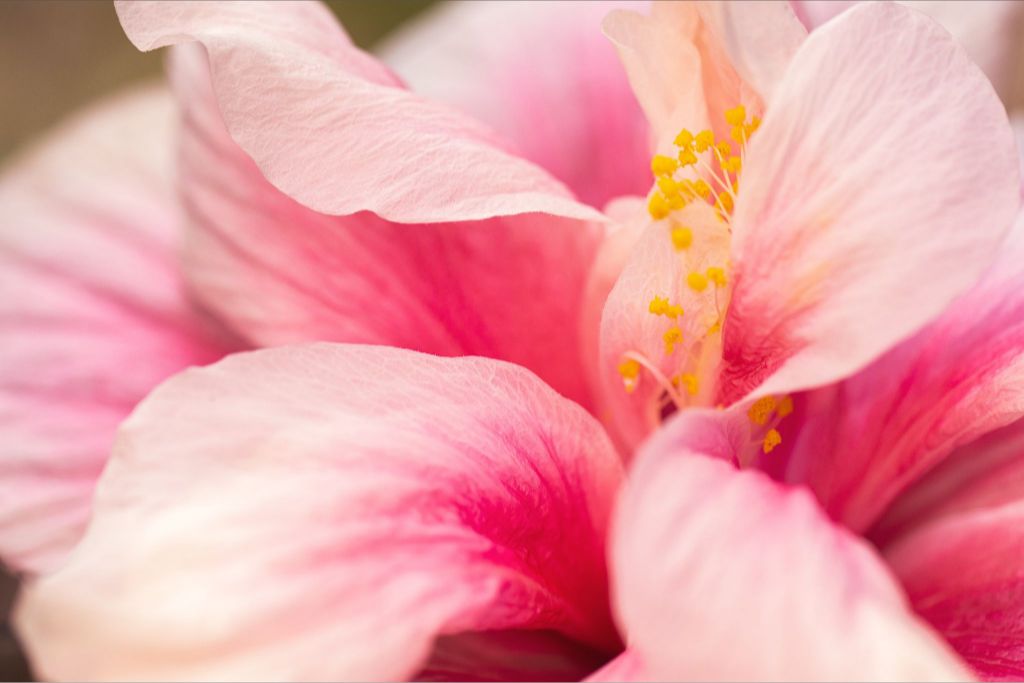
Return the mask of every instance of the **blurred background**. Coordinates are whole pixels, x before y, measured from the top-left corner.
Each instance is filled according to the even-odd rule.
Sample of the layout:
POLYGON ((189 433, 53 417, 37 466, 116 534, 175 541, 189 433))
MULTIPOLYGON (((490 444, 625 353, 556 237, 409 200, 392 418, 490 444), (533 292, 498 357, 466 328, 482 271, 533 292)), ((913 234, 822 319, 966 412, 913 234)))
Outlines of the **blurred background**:
MULTIPOLYGON (((131 82, 158 77, 162 70, 162 52, 140 53, 129 42, 122 32, 110 0, 0 0, 0 92, 4 95, 0 108, 0 163, 20 147, 76 109, 131 82)), ((370 48, 397 25, 427 8, 434 0, 328 0, 328 4, 343 23, 354 41, 363 48, 370 48)), ((15 580, 0 567, 0 681, 27 680, 30 676, 7 621, 16 586, 15 580)))

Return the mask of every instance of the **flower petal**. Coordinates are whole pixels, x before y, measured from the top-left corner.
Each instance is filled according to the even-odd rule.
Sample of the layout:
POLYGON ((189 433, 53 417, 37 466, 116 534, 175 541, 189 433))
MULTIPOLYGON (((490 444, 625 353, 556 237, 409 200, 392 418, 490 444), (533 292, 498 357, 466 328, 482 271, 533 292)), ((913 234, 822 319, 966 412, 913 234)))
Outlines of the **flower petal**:
POLYGON ((973 283, 991 261, 1019 205, 1019 178, 1013 136, 1002 105, 985 78, 942 28, 922 14, 898 5, 870 3, 853 8, 812 33, 795 55, 758 132, 749 145, 733 222, 734 289, 725 332, 725 374, 721 401, 729 403, 757 387, 759 396, 821 385, 848 376, 921 327, 973 283))
POLYGON ((832 516, 858 531, 867 530, 900 493, 951 454, 956 448, 1024 417, 1024 284, 1024 218, 1020 218, 999 259, 981 283, 959 299, 934 323, 859 373, 840 384, 809 393, 803 424, 785 478, 810 484, 832 516))
MULTIPOLYGON (((1024 11, 1020 3, 999 0, 916 0, 902 3, 930 16, 943 25, 981 68, 1006 101, 1010 94, 1017 42, 1024 11)), ((854 0, 790 0, 794 10, 809 31, 814 29, 855 4, 854 0)))
POLYGON ((731 2, 702 2, 698 4, 703 22, 725 51, 732 66, 746 85, 754 89, 766 103, 770 101, 783 76, 790 61, 808 33, 788 3, 784 1, 735 0, 731 2))
POLYGON ((365 209, 396 221, 409 222, 475 219, 532 212, 596 219, 599 213, 574 201, 564 186, 539 168, 500 149, 491 131, 457 112, 416 97, 400 87, 391 72, 351 44, 326 7, 316 3, 237 3, 117 2, 116 6, 124 29, 137 48, 145 50, 192 41, 200 42, 209 54, 216 99, 232 136, 275 186, 305 205, 327 214, 351 214, 365 209))
POLYGON ((371 680, 412 677, 427 662, 435 636, 510 629, 553 630, 577 642, 603 650, 618 647, 608 610, 604 542, 607 515, 622 474, 619 458, 595 420, 520 367, 480 358, 445 359, 387 347, 320 344, 237 354, 211 367, 180 374, 149 396, 123 426, 97 497, 95 515, 86 536, 66 566, 29 587, 16 619, 38 674, 51 678, 371 680))
POLYGON ((907 608, 898 587, 869 546, 829 520, 806 491, 778 485, 759 472, 737 470, 732 464, 745 415, 737 411, 713 412, 686 411, 658 434, 639 455, 618 507, 613 527, 612 570, 617 611, 631 648, 638 652, 652 680, 743 680, 928 680, 962 678, 967 674, 955 657, 907 608))
POLYGON ((1024 603, 1021 599, 1024 587, 1024 500, 1014 503, 946 517, 917 529, 886 550, 886 557, 905 588, 917 612, 930 622, 985 680, 1020 680, 1024 674, 1024 603))
POLYGON ((626 2, 516 2, 441 3, 402 27, 375 51, 420 95, 452 105, 492 127, 526 157, 564 182, 583 201, 596 208, 623 194, 645 194, 650 184, 650 132, 615 52, 600 30, 601 19, 612 9, 626 2))
POLYGON ((630 451, 661 423, 667 397, 674 397, 678 403, 706 405, 715 389, 705 374, 717 366, 700 361, 718 355, 720 335, 709 332, 720 319, 717 284, 708 283, 706 289, 697 291, 687 285, 687 275, 692 272, 704 273, 710 267, 721 267, 728 259, 729 237, 725 225, 710 206, 702 202, 693 202, 677 213, 678 222, 691 230, 692 243, 681 256, 674 246, 670 228, 663 222, 651 222, 644 206, 637 209, 646 223, 605 303, 601 320, 599 350, 600 405, 607 410, 614 436, 630 451), (683 309, 682 315, 675 318, 651 314, 651 302, 658 296, 683 309), (621 363, 631 361, 641 363, 635 387, 625 387, 620 370, 621 363), (679 385, 680 377, 691 373, 698 382, 689 389, 679 385), (679 339, 669 348, 665 336, 669 330, 679 330, 679 339))
POLYGON ((473 222, 408 226, 391 223, 367 212, 344 217, 330 217, 305 208, 272 187, 226 132, 212 95, 204 54, 193 46, 181 46, 173 51, 169 69, 184 110, 180 179, 190 229, 185 262, 190 283, 202 301, 254 344, 269 345, 323 340, 393 345, 443 355, 480 355, 513 361, 539 373, 543 379, 570 398, 589 403, 581 360, 579 324, 586 276, 601 238, 600 226, 538 213, 473 222))
MULTIPOLYGON (((708 116, 703 90, 701 54, 692 39, 699 26, 698 14, 689 6, 672 7, 670 16, 650 16, 627 10, 616 10, 608 14, 602 25, 605 34, 616 48, 635 94, 652 128, 655 140, 660 141, 677 133, 681 127, 688 126, 697 129, 704 127, 708 116)), ((660 3, 654 3, 654 9, 658 10, 660 3)))
POLYGON ((37 572, 53 567, 78 539, 88 518, 93 487, 104 465, 117 425, 141 398, 166 377, 190 365, 209 363, 236 346, 194 307, 185 293, 178 268, 179 234, 172 176, 173 103, 165 88, 149 86, 117 96, 80 115, 8 167, 0 181, 0 323, 0 489, 0 557, 18 571, 37 572))

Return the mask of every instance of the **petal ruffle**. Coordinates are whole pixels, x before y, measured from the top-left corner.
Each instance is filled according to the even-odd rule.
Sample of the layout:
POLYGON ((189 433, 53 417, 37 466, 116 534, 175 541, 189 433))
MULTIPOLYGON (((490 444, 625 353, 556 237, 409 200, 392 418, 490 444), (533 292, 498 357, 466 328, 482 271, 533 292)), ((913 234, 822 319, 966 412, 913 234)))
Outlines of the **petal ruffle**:
POLYGON ((88 518, 93 488, 106 460, 116 427, 142 397, 168 376, 188 366, 210 362, 236 347, 186 297, 178 266, 179 228, 172 174, 173 102, 165 88, 152 86, 120 95, 73 120, 7 169, 0 181, 0 333, 0 489, 0 557, 14 569, 35 573, 54 567, 79 537, 88 518))
POLYGON ((368 209, 388 219, 404 222, 457 221, 536 212, 599 220, 600 213, 575 201, 563 185, 537 167, 502 150, 491 132, 460 113, 409 94, 385 67, 352 45, 327 8, 317 3, 189 3, 140 1, 115 3, 123 26, 132 42, 142 51, 198 40, 208 52, 216 98, 230 134, 253 159, 270 182, 306 206, 325 213, 344 215, 368 209))
POLYGON ((589 405, 581 361, 579 320, 587 274, 603 232, 598 225, 538 213, 454 224, 398 225, 366 212, 344 217, 330 217, 304 207, 272 187, 227 133, 212 95, 205 57, 196 46, 179 46, 173 51, 169 67, 184 113, 180 179, 190 229, 185 268, 191 285, 202 302, 255 344, 268 345, 315 341, 333 341, 384 344, 444 355, 479 355, 508 360, 527 367, 569 397, 589 405))
POLYGON ((599 24, 606 13, 625 2, 443 2, 401 28, 376 51, 417 94, 454 106, 493 128, 514 146, 515 150, 565 183, 585 203, 599 208, 618 196, 645 193, 650 185, 650 130, 613 48, 602 34, 599 24))
POLYGON ((737 470, 731 462, 741 447, 743 413, 686 411, 665 428, 641 451, 618 506, 613 530, 612 569, 617 613, 631 648, 639 654, 652 680, 743 680, 943 680, 966 677, 961 664, 936 635, 913 617, 890 574, 867 544, 831 522, 807 492, 777 484, 760 472, 737 470))
POLYGON ((378 680, 412 677, 427 663, 435 637, 506 630, 552 630, 589 647, 612 651, 619 645, 608 611, 604 533, 611 503, 622 476, 620 460, 600 427, 587 413, 517 366, 479 358, 445 359, 387 347, 320 344, 237 354, 213 366, 179 375, 150 395, 123 426, 97 497, 93 523, 66 566, 29 586, 16 620, 38 674, 49 678, 138 679, 378 680))
POLYGON ((922 14, 898 5, 871 2, 851 9, 812 33, 795 55, 760 128, 749 144, 733 221, 734 289, 725 329, 722 401, 727 404, 759 386, 759 395, 823 385, 848 376, 921 327, 979 278, 1010 226, 1019 203, 1019 179, 1013 135, 1001 103, 984 76, 940 26, 922 14))

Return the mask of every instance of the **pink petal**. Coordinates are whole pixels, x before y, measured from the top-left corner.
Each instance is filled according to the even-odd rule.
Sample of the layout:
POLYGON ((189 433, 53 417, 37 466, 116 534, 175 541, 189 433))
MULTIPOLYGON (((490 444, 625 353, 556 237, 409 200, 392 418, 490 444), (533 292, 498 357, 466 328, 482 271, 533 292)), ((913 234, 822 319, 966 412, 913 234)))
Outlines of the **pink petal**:
POLYGON ((1008 426, 988 433, 974 442, 957 449, 919 481, 901 495, 872 529, 871 536, 882 546, 919 526, 933 523, 940 519, 1024 501, 1024 420, 1018 420, 1008 426))
MULTIPOLYGON (((762 0, 736 0, 732 2, 703 2, 699 4, 701 16, 709 31, 725 51, 732 66, 746 85, 754 89, 766 103, 770 101, 796 51, 806 38, 807 32, 788 3, 762 0)), ((728 108, 736 105, 727 103, 728 108)))
POLYGON ((9 166, 0 180, 0 358, 0 462, 0 557, 18 571, 37 572, 54 567, 80 536, 89 514, 93 486, 107 458, 115 428, 141 398, 166 377, 190 365, 211 362, 234 347, 194 308, 183 289, 177 263, 178 227, 172 177, 173 105, 165 89, 149 86, 116 97, 79 116, 9 166))
POLYGON ((723 401, 727 404, 759 386, 759 395, 821 385, 851 374, 935 317, 952 299, 972 285, 991 260, 1020 203, 1017 159, 1005 112, 987 80, 940 26, 921 14, 897 5, 871 3, 851 9, 811 34, 796 54, 746 155, 741 189, 733 218, 734 288, 725 333, 723 401))
POLYGON ((454 106, 495 129, 523 155, 562 181, 583 201, 596 208, 623 194, 645 194, 650 185, 650 133, 614 49, 600 31, 601 19, 612 9, 630 2, 479 2, 440 4, 402 27, 376 52, 419 94, 454 106))
MULTIPOLYGON (((943 25, 985 73, 1007 102, 1012 94, 1017 41, 1024 13, 1021 3, 998 0, 973 0, 969 1, 941 0, 915 0, 904 4, 931 17, 943 25)), ((856 3, 850 0, 791 0, 791 5, 808 29, 816 28, 856 3)))
MULTIPOLYGON (((697 14, 689 5, 671 8, 672 15, 650 16, 627 10, 616 10, 608 14, 603 23, 604 33, 616 48, 635 94, 651 126, 656 140, 662 140, 677 133, 681 127, 703 128, 707 120, 707 109, 704 101, 700 51, 693 42, 693 36, 700 26, 697 14)), ((660 3, 654 3, 654 10, 660 9, 660 3)))
MULTIPOLYGON (((692 227, 693 241, 683 260, 673 246, 669 231, 662 222, 651 223, 645 207, 638 207, 640 220, 648 223, 643 228, 629 227, 626 231, 639 230, 642 234, 628 255, 628 259, 605 302, 600 324, 599 355, 600 406, 607 414, 615 437, 630 451, 661 423, 663 399, 670 388, 665 384, 694 369, 690 360, 701 356, 698 346, 708 356, 714 357, 720 350, 713 345, 721 336, 713 334, 706 344, 707 331, 719 320, 720 314, 716 306, 717 291, 696 292, 686 285, 688 272, 724 265, 729 256, 729 238, 725 223, 719 220, 710 205, 695 201, 677 214, 680 223, 692 227), (619 371, 620 363, 639 356, 647 360, 635 389, 627 391, 619 371), (684 311, 682 316, 674 320, 650 314, 650 303, 654 297, 663 297, 684 311), (665 332, 672 327, 679 328, 682 337, 671 353, 666 352, 665 332)), ((690 396, 682 389, 677 390, 683 400, 704 406, 712 399, 713 383, 701 374, 700 387, 696 396, 690 396)))
POLYGON ((617 613, 631 647, 641 657, 652 680, 743 680, 944 680, 964 677, 964 670, 939 639, 912 616, 891 576, 868 545, 828 519, 806 491, 776 484, 760 472, 737 470, 731 462, 744 445, 741 441, 746 418, 742 412, 686 411, 661 432, 641 451, 618 506, 613 528, 612 567, 617 613))
POLYGON ((1021 599, 1024 587, 1024 501, 945 517, 917 530, 886 550, 886 557, 903 584, 916 610, 936 628, 984 680, 1020 680, 1024 674, 1024 603, 1021 599))
POLYGON ((400 87, 388 70, 351 44, 326 7, 316 3, 238 3, 118 2, 116 6, 126 32, 137 48, 145 50, 198 40, 209 54, 217 101, 231 134, 273 184, 302 203, 323 213, 350 214, 366 209, 393 220, 407 222, 475 219, 532 212, 544 212, 581 218, 599 218, 599 213, 574 201, 563 185, 535 166, 501 150, 491 132, 457 112, 416 97, 400 87))
POLYGON ((412 677, 428 661, 434 637, 506 630, 550 630, 582 645, 611 652, 619 645, 608 612, 604 538, 610 505, 623 473, 618 456, 594 419, 517 366, 479 358, 445 359, 387 347, 320 344, 237 354, 212 367, 179 375, 152 394, 124 425, 96 501, 94 523, 67 565, 30 587, 16 617, 37 674, 47 678, 136 679, 380 680, 412 677))
POLYGON ((1019 419, 1024 413, 1024 299, 1024 219, 1019 219, 1012 238, 1006 245, 999 261, 976 287, 956 301, 938 320, 855 376, 838 385, 815 392, 808 397, 805 421, 786 478, 809 483, 832 515, 858 531, 867 529, 899 494, 959 447, 1019 419))
POLYGON ((255 344, 268 345, 323 340, 385 344, 445 355, 481 355, 510 360, 536 371, 544 380, 571 398, 588 403, 581 357, 579 324, 585 279, 603 232, 599 226, 537 213, 466 223, 407 226, 390 223, 367 212, 339 218, 326 216, 306 208, 274 189, 227 134, 213 98, 201 49, 182 46, 172 52, 171 73, 184 108, 185 127, 181 153, 181 184, 191 229, 186 261, 189 280, 202 302, 255 344))

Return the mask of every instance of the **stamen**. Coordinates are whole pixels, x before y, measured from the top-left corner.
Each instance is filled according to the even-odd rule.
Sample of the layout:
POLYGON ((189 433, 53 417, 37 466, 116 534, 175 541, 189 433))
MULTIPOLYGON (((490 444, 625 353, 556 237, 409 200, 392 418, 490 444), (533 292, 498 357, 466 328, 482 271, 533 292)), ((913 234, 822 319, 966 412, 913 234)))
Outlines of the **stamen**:
POLYGON ((622 376, 625 389, 627 393, 632 393, 637 388, 639 377, 640 365, 637 361, 630 359, 626 359, 619 364, 618 369, 619 374, 622 376))
POLYGON ((682 341, 682 332, 678 326, 673 326, 666 331, 663 336, 663 340, 665 344, 666 355, 670 355, 674 353, 676 344, 682 341))
POLYGON ((707 287, 708 283, 708 278, 703 274, 695 271, 688 274, 687 279, 687 285, 695 291, 700 292, 704 291, 707 287))
POLYGON ((687 227, 680 226, 672 229, 671 238, 674 246, 677 251, 682 251, 688 248, 692 243, 693 237, 692 230, 687 227))
POLYGON ((782 442, 782 437, 778 430, 773 428, 767 432, 764 438, 762 448, 764 453, 768 454, 782 442))
POLYGON ((768 421, 777 405, 776 399, 772 396, 766 396, 759 399, 752 404, 748 411, 748 416, 751 422, 759 426, 764 426, 768 421))

